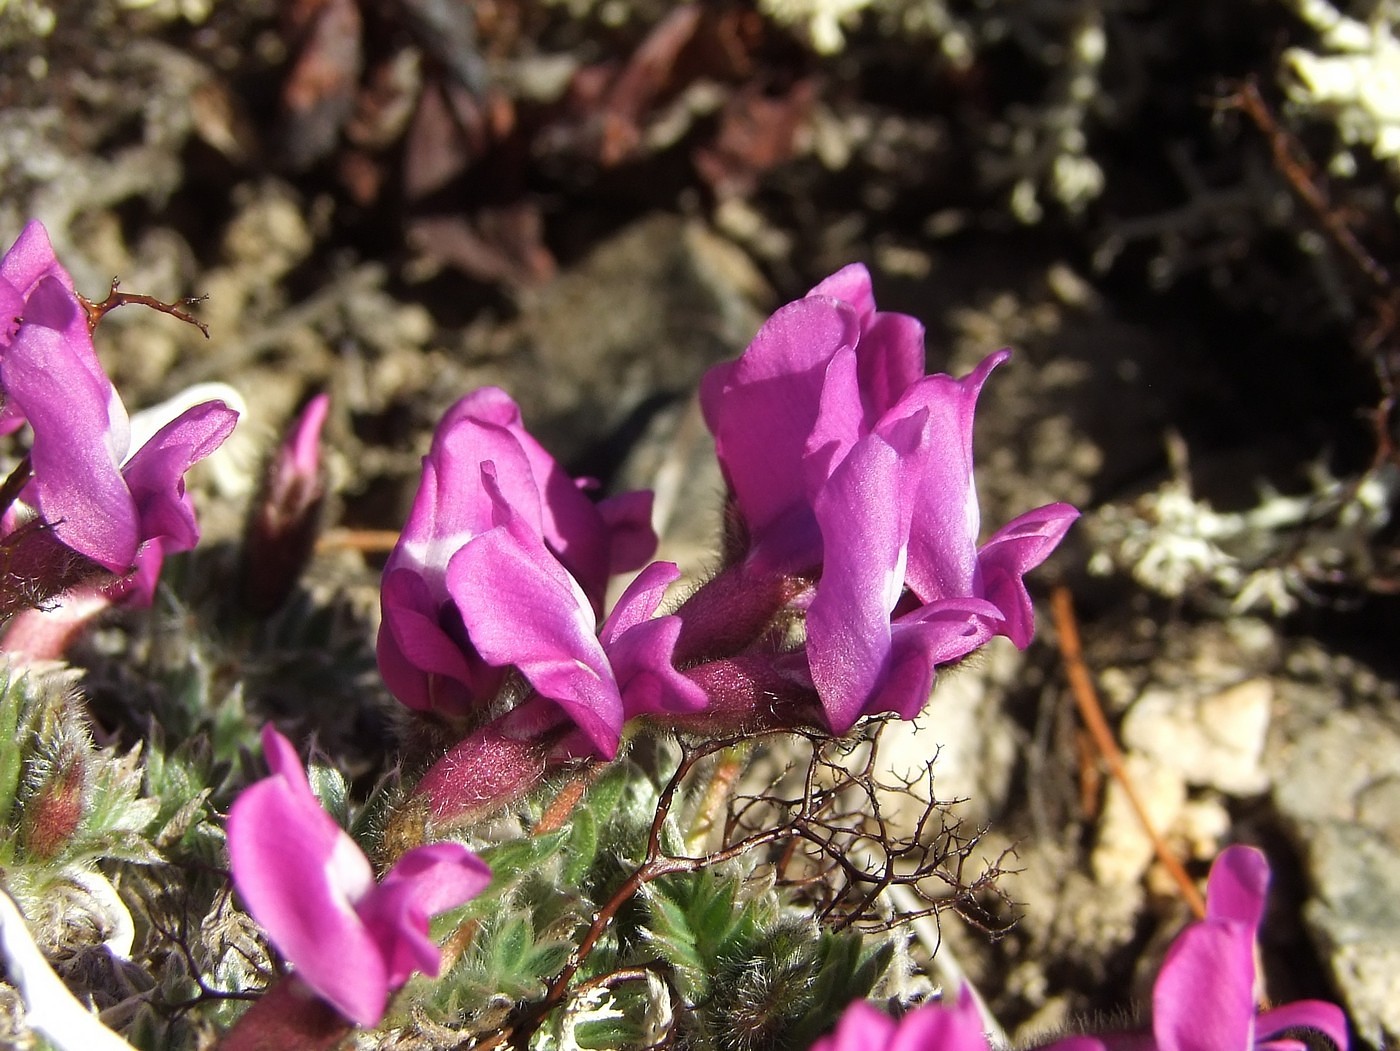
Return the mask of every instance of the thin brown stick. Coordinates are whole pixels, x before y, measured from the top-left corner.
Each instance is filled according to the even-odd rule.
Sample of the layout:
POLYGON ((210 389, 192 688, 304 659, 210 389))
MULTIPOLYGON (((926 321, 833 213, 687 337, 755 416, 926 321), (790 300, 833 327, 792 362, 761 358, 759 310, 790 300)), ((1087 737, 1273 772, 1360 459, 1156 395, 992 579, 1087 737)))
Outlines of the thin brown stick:
POLYGON ((208 297, 202 296, 185 298, 172 303, 160 300, 150 295, 124 292, 119 291, 119 280, 113 277, 106 299, 99 302, 89 300, 84 297, 78 297, 87 312, 89 329, 94 329, 106 314, 119 307, 127 305, 141 305, 176 318, 199 329, 206 339, 211 338, 208 326, 183 309, 203 302, 208 297))
POLYGON ((316 547, 318 552, 342 549, 347 549, 367 554, 384 553, 392 551, 398 541, 400 534, 395 530, 382 530, 335 528, 327 531, 318 539, 316 547))
POLYGON ((1198 919, 1205 917, 1205 902, 1195 884, 1155 828, 1126 770, 1122 755, 1102 709, 1092 677, 1084 658, 1071 596, 1067 587, 1055 587, 1051 597, 1052 611, 1059 638, 1059 645, 1067 678, 1079 712, 1111 774, 1120 783, 1151 842, 1156 856, 1178 885, 1185 900, 1198 919))

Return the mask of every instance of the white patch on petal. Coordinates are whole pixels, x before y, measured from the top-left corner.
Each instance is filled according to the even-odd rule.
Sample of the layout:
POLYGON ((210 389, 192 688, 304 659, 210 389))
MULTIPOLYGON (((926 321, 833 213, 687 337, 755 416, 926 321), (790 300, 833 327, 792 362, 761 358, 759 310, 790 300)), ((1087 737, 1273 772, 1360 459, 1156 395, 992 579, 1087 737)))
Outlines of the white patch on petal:
POLYGON ((411 560, 422 576, 434 584, 434 593, 440 597, 447 597, 443 585, 446 567, 453 557, 480 534, 466 528, 449 534, 436 534, 424 539, 401 540, 399 552, 411 560))
POLYGON ((371 892, 375 886, 373 873, 365 854, 347 834, 341 832, 337 837, 334 847, 324 866, 330 885, 345 895, 347 902, 352 906, 371 892))
POLYGON ((574 658, 573 662, 580 670, 585 671, 597 681, 604 681, 604 677, 599 672, 596 668, 581 660, 574 658))
POLYGON ((583 637, 597 636, 598 628, 597 620, 588 597, 574 577, 565 570, 565 574, 569 582, 575 605, 573 613, 573 619, 583 637))
POLYGON ((907 542, 899 548, 897 561, 894 567, 886 573, 884 583, 884 607, 889 610, 893 610, 903 592, 907 572, 908 546, 907 542))
POLYGON ((0 890, 0 955, 4 960, 8 980, 18 989, 28 1009, 27 1024, 40 1033, 58 1051, 134 1051, 131 1045, 105 1026, 77 1000, 53 971, 34 941, 22 915, 10 895, 0 890))
POLYGON ((112 385, 107 407, 108 425, 103 434, 113 463, 119 466, 125 462, 132 450, 130 421, 124 405, 116 388, 112 385))
POLYGON ((128 443, 120 462, 124 462, 127 455, 142 447, 162 428, 188 409, 212 401, 220 401, 243 417, 247 415, 247 406, 240 393, 227 384, 213 382, 192 385, 162 402, 142 410, 131 416, 128 443))
POLYGON ((965 510, 966 531, 964 535, 968 538, 968 543, 975 545, 979 535, 980 525, 980 509, 976 489, 970 473, 966 497, 965 510))

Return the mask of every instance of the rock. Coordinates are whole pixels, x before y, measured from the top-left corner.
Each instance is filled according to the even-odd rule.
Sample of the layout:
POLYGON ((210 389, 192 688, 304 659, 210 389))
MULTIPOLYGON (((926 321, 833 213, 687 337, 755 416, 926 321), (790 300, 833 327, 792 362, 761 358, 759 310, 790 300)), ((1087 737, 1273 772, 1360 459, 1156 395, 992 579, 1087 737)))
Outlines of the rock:
POLYGON ((1280 706, 1280 725, 1271 740, 1267 761, 1275 781, 1272 798, 1282 823, 1298 845, 1311 892, 1302 912, 1307 930, 1322 955, 1359 1036, 1376 1047, 1391 1046, 1400 1038, 1400 1003, 1395 976, 1400 973, 1400 773, 1400 705, 1392 698, 1368 698, 1368 704, 1347 708, 1337 689, 1290 681, 1281 687, 1287 703, 1280 706))
POLYGON ((578 265, 523 301, 520 322, 487 336, 489 352, 514 371, 509 385, 536 436, 565 460, 606 458, 597 445, 634 439, 663 406, 690 396, 707 366, 741 353, 764 319, 758 305, 771 298, 765 282, 743 251, 700 224, 665 215, 640 221, 604 243, 578 265))
POLYGON ((1273 696, 1272 683, 1261 676, 1205 697, 1192 697, 1179 691, 1149 687, 1134 703, 1122 725, 1123 745, 1157 760, 1159 764, 1180 773, 1187 783, 1199 787, 1211 787, 1230 795, 1249 796, 1268 789, 1269 776, 1261 764, 1273 696))
MULTIPOLYGON (((1096 882, 1115 889, 1138 885, 1154 857, 1154 847, 1120 782, 1111 780, 1107 789, 1098 831, 1098 841, 1090 858, 1096 882)), ((1168 835, 1182 814, 1186 801, 1186 783, 1180 772, 1147 756, 1131 753, 1124 757, 1126 770, 1154 828, 1162 835, 1168 835)))

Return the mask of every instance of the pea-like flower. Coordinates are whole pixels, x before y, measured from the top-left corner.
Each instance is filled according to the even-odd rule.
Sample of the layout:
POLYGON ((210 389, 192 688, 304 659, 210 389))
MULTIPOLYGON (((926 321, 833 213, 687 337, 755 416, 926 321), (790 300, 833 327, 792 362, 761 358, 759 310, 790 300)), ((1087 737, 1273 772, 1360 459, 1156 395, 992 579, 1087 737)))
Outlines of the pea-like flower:
POLYGON ((381 592, 383 617, 378 644, 379 668, 392 693, 408 707, 452 717, 479 711, 492 701, 510 668, 519 669, 536 693, 563 709, 584 737, 574 751, 612 757, 626 717, 650 711, 693 710, 706 702, 702 691, 673 668, 670 656, 680 625, 674 618, 651 618, 676 572, 669 564, 655 563, 629 588, 600 632, 598 619, 609 574, 641 566, 656 545, 649 522, 650 494, 633 493, 594 504, 523 427, 516 404, 501 390, 487 387, 463 398, 447 415, 436 432, 409 520, 386 566, 381 592))
POLYGON ((1186 928, 1171 945, 1153 988, 1152 1033, 1102 1037, 1109 1051, 1294 1051, 1304 1046, 1300 1041, 1279 1036, 1290 1030, 1314 1030, 1324 1035, 1341 1051, 1346 1051, 1349 1042, 1345 1015, 1335 1004, 1319 1001, 1297 1001, 1257 1013, 1258 993, 1254 946, 1264 910, 1270 869, 1263 853, 1248 846, 1232 846, 1223 851, 1214 863, 1207 884, 1206 918, 1186 928))
POLYGON ((300 760, 287 739, 270 726, 263 729, 262 740, 271 775, 246 789, 232 805, 226 824, 233 882, 246 907, 305 984, 357 1025, 374 1026, 382 1019, 389 995, 404 984, 415 970, 436 978, 441 966, 441 950, 429 937, 429 919, 478 895, 490 881, 489 868, 461 844, 446 842, 415 847, 404 853, 377 884, 367 857, 316 800, 300 760))
POLYGON ((193 548, 199 536, 194 511, 184 488, 184 474, 228 438, 240 414, 222 397, 189 405, 139 439, 120 397, 96 358, 84 309, 39 223, 30 223, 0 263, 0 306, 5 307, 5 337, 0 339, 0 382, 9 430, 26 420, 34 433, 29 453, 33 479, 20 494, 63 545, 120 576, 133 572, 144 557, 151 586, 162 554, 193 548))
POLYGON ((978 546, 980 519, 972 462, 973 413, 981 386, 1009 352, 994 353, 966 378, 924 374, 924 328, 908 315, 876 312, 868 271, 853 264, 772 315, 739 360, 712 368, 701 387, 702 406, 749 543, 744 555, 754 572, 821 575, 806 612, 807 664, 832 730, 845 733, 860 716, 889 710, 910 718, 924 706, 938 666, 960 658, 999 633, 1024 648, 1033 634, 1033 611, 1021 577, 1048 556, 1078 514, 1066 504, 1051 504, 1020 516, 978 546))

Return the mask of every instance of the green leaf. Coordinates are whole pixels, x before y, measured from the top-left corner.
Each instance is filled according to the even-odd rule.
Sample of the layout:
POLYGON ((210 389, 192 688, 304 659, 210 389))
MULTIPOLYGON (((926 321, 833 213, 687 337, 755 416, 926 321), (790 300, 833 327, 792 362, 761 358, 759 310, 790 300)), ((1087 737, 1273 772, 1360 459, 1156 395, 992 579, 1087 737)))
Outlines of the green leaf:
POLYGON ((567 847, 563 852, 563 866, 560 879, 568 886, 578 886, 593 864, 599 844, 598 822, 591 809, 579 808, 571 817, 567 847))
MULTIPOLYGON (((567 828, 549 834, 508 841, 480 849, 476 852, 492 871, 492 880, 485 892, 473 900, 473 904, 492 904, 526 877, 538 874, 568 841, 570 832, 567 828)), ((472 914, 480 914, 481 910, 473 909, 472 914)))
POLYGON ((319 763, 313 763, 307 770, 308 780, 312 791, 324 809, 330 813, 342 827, 348 826, 350 804, 348 783, 342 774, 333 768, 319 763))
POLYGON ((25 680, 14 676, 9 668, 0 673, 0 836, 7 833, 12 804, 16 796, 24 757, 23 737, 18 733, 21 711, 28 699, 25 680))
POLYGON ((652 919, 643 935, 673 968, 676 989, 687 1003, 697 1004, 711 994, 711 978, 721 962, 742 949, 753 938, 766 907, 756 900, 739 901, 740 882, 733 873, 706 869, 693 873, 668 877, 648 885, 642 891, 652 919))

